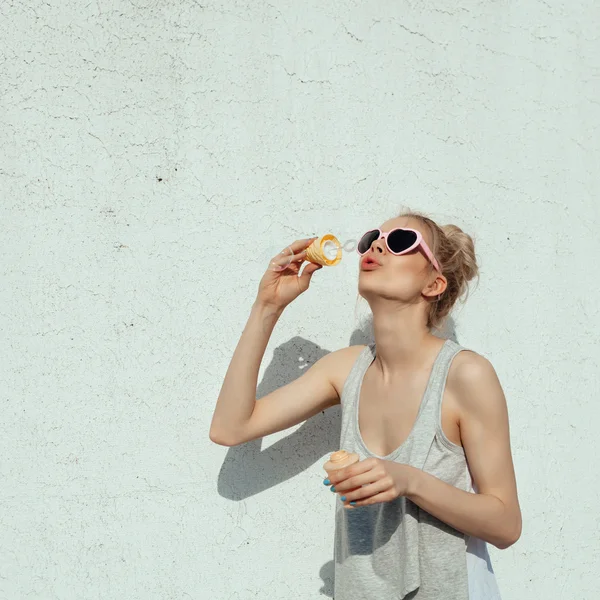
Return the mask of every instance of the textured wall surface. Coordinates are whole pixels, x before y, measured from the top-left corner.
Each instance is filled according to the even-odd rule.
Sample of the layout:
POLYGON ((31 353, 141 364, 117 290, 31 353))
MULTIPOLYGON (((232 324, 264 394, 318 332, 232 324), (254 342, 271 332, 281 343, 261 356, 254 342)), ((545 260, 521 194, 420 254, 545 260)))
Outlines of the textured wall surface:
MULTIPOLYGON (((4 1, 0 3, 0 157, 2 417, 0 421, 0 598, 38 600, 231 600, 332 597, 333 496, 322 483, 322 462, 338 446, 338 406, 286 431, 231 449, 212 444, 207 433, 218 393, 269 257, 297 238, 330 232, 347 241, 406 207, 430 212, 440 223, 455 222, 476 237, 482 282, 452 321, 458 341, 491 359, 507 394, 524 526, 522 538, 513 548, 491 552, 504 600, 593 599, 600 597, 597 443, 600 322, 595 258, 599 256, 600 7, 594 0, 422 2, 414 1, 276 3, 202 0, 4 1)), ((368 338, 364 308, 355 315, 357 256, 348 251, 338 267, 317 272, 310 289, 286 310, 270 341, 259 375, 258 397, 291 380, 324 353, 368 338)))

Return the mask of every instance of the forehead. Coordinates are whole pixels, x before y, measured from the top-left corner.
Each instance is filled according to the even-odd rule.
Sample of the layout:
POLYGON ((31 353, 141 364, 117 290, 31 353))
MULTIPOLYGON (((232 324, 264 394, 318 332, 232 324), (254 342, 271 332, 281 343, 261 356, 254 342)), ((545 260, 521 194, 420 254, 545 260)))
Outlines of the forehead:
POLYGON ((392 229, 399 227, 414 229, 420 232, 429 246, 431 243, 431 235, 427 226, 418 219, 407 217, 396 217, 385 222, 380 225, 380 229, 384 232, 388 232, 392 229))

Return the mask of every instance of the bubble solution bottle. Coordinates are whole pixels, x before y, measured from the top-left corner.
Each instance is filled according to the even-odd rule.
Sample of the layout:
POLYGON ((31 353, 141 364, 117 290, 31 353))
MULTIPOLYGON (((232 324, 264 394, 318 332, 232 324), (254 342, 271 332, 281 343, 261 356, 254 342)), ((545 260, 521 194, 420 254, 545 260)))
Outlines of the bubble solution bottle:
MULTIPOLYGON (((335 266, 342 260, 342 247, 340 241, 332 234, 328 233, 314 240, 306 250, 305 260, 311 262, 325 266, 335 266)), ((271 269, 275 271, 282 271, 286 269, 292 261, 294 254, 290 247, 286 247, 271 263, 271 269)))
MULTIPOLYGON (((331 454, 329 460, 322 466, 328 475, 335 471, 349 466, 357 462, 361 459, 357 453, 349 453, 345 450, 340 450, 331 454)), ((350 490, 345 490, 345 493, 349 493, 359 488, 354 488, 350 490)))

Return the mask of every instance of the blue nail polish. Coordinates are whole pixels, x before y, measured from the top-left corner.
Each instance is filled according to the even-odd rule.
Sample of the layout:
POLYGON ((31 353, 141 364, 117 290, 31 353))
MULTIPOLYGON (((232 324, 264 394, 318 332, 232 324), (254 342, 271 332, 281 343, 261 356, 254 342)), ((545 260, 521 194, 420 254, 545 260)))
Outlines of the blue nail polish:
POLYGON ((331 483, 329 479, 325 479, 323 483, 325 484, 323 485, 330 485, 330 483, 331 483))
POLYGON ((356 501, 351 501, 350 504, 352 505, 356 505, 356 501))
POLYGON ((341 499, 343 502, 346 501, 346 496, 342 496, 341 499))
POLYGON ((335 492, 335 487, 333 486, 331 486, 330 490, 333 492, 335 492))

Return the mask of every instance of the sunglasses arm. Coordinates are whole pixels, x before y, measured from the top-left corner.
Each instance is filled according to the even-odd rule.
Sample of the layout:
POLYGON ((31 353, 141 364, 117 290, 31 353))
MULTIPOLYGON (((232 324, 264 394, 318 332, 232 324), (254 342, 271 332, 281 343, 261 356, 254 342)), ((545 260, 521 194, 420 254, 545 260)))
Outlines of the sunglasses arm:
POLYGON ((436 270, 441 274, 441 270, 438 262, 431 251, 426 243, 422 238, 422 236, 418 236, 422 239, 420 239, 420 244, 428 258, 436 270))

